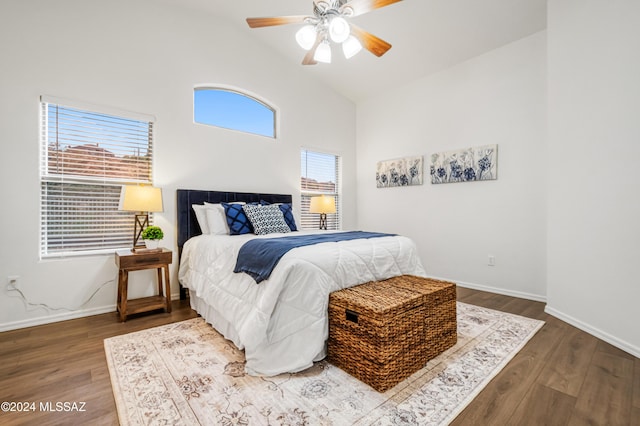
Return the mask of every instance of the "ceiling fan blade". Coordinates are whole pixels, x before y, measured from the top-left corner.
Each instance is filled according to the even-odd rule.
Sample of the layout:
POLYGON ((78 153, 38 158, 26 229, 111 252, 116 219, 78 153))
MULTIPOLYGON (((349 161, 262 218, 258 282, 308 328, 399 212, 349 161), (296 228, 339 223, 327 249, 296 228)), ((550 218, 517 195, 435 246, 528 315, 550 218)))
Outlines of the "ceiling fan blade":
POLYGON ((309 49, 309 50, 303 59, 302 64, 305 65, 313 65, 317 64, 317 62, 314 58, 315 53, 318 47, 322 41, 323 37, 319 32, 315 42, 311 49, 309 49))
POLYGON ((359 40, 363 46, 365 48, 375 55, 379 57, 385 54, 392 46, 392 45, 385 41, 362 29, 352 23, 350 24, 351 30, 351 34, 359 40))
POLYGON ((351 0, 342 6, 339 10, 344 10, 350 7, 353 11, 353 14, 350 16, 358 16, 369 12, 373 10, 387 6, 398 2, 403 0, 351 0))
POLYGON ((310 17, 302 14, 297 16, 268 17, 264 18, 247 18, 246 20, 248 24, 251 28, 256 28, 289 24, 300 24, 305 23, 305 20, 310 17))

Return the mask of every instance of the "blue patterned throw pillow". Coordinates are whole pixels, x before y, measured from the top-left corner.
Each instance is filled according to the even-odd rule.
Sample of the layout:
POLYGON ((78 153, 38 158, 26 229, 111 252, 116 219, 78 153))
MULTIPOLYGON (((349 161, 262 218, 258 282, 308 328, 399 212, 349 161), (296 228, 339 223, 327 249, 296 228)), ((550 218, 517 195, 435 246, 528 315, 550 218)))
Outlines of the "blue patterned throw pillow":
POLYGON ((255 235, 263 235, 273 233, 287 233, 291 231, 285 220, 282 212, 278 205, 246 205, 242 208, 249 219, 254 229, 255 235))
MULTIPOLYGON (((297 226, 295 220, 291 203, 279 203, 275 204, 278 205, 283 214, 285 221, 289 227, 291 231, 297 231, 297 226)), ((271 204, 261 199, 260 203, 262 206, 271 204)))
POLYGON ((279 205, 279 207, 283 214, 285 221, 289 227, 291 231, 297 231, 297 228, 291 204, 284 204, 284 203, 279 205))
POLYGON ((221 203, 225 210, 225 214, 230 233, 230 235, 238 235, 250 233, 254 231, 251 223, 247 217, 243 209, 243 205, 239 204, 235 204, 221 203))

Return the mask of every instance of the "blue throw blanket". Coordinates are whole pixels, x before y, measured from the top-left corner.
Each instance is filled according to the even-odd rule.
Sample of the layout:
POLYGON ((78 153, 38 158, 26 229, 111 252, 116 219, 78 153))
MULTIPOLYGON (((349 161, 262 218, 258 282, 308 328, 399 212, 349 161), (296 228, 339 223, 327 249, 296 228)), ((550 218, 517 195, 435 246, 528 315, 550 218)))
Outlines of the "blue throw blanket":
POLYGON ((396 234, 375 233, 359 231, 354 231, 350 232, 330 233, 307 235, 303 235, 264 239, 256 239, 248 241, 240 248, 234 272, 245 272, 254 278, 257 284, 269 278, 273 270, 281 258, 290 250, 294 248, 328 242, 333 242, 389 236, 392 236, 396 234))

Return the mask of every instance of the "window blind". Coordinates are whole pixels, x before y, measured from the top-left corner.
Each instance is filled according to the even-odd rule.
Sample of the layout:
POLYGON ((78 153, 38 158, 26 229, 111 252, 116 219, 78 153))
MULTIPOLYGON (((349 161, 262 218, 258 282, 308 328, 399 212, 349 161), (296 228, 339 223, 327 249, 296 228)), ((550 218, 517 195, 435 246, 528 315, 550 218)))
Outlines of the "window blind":
POLYGON ((320 215, 317 213, 309 213, 311 197, 321 195, 330 196, 335 199, 336 209, 336 214, 327 214, 327 230, 339 230, 341 226, 340 181, 340 157, 336 155, 311 151, 306 149, 301 149, 301 220, 300 227, 303 229, 319 229, 320 215))
POLYGON ((43 98, 41 105, 41 159, 40 163, 41 201, 41 257, 52 256, 98 253, 131 246, 133 234, 133 213, 118 210, 121 185, 129 183, 141 183, 152 184, 153 142, 153 122, 114 115, 54 103, 43 98))

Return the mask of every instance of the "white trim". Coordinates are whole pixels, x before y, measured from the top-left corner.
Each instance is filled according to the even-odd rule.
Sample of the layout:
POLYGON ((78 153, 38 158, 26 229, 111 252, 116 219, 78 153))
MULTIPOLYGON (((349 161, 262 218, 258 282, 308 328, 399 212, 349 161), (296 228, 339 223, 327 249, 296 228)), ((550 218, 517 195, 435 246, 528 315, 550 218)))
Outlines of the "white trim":
POLYGON ((131 245, 116 248, 100 249, 95 250, 73 251, 68 251, 58 252, 50 254, 41 254, 40 258, 40 262, 45 262, 49 260, 63 260, 67 258, 76 257, 86 257, 93 256, 97 257, 112 256, 114 255, 116 251, 122 250, 131 249, 131 245))
MULTIPOLYGON (((557 318, 626 352, 636 357, 640 357, 640 348, 618 338, 612 335, 570 316, 565 314, 546 304, 544 312, 557 318)), ((514 297, 546 303, 547 301, 546 297, 529 293, 515 291, 499 288, 473 283, 464 282, 446 278, 438 277, 430 277, 436 279, 454 282, 461 287, 514 297)))
POLYGON ((332 150, 333 149, 328 149, 325 147, 315 147, 311 145, 300 145, 300 150, 304 150, 322 154, 333 155, 342 158, 343 156, 343 151, 342 149, 338 149, 332 150))
POLYGON ((453 279, 437 277, 430 277, 435 279, 454 282, 461 287, 467 288, 499 294, 514 297, 535 301, 546 303, 546 298, 545 296, 524 292, 516 291, 500 288, 473 283, 458 281, 453 279))
MULTIPOLYGON (((24 320, 5 323, 0 325, 0 332, 13 330, 35 326, 48 324, 67 320, 90 316, 112 312, 116 312, 116 304, 101 307, 79 310, 63 313, 45 316, 24 320)), ((114 321, 117 321, 117 317, 114 314, 114 321)))
POLYGON ((194 85, 192 105, 193 105, 192 111, 193 113, 192 119, 194 124, 224 129, 242 133, 265 137, 274 140, 281 140, 281 133, 280 119, 281 111, 279 107, 264 97, 248 90, 233 85, 212 83, 213 84, 200 84, 194 85), (228 128, 220 126, 197 122, 195 119, 195 92, 199 90, 220 90, 235 93, 250 98, 263 105, 274 112, 274 137, 269 136, 232 128, 228 128))
POLYGON ((120 108, 94 104, 82 101, 75 100, 47 95, 41 95, 39 101, 74 108, 110 115, 117 116, 134 120, 150 122, 156 122, 156 117, 153 115, 120 109, 120 108))
POLYGON ((264 97, 248 90, 243 88, 231 85, 225 84, 211 83, 213 84, 202 84, 194 85, 194 91, 199 90, 205 90, 209 89, 216 90, 223 90, 232 92, 240 94, 246 96, 250 97, 259 102, 278 113, 279 113, 279 108, 272 102, 268 100, 264 97))
POLYGON ((599 329, 561 312, 554 308, 547 305, 545 308, 545 313, 553 316, 608 343, 640 359, 640 347, 635 346, 599 329))
MULTIPOLYGON (((116 303, 105 306, 87 309, 77 310, 69 312, 44 316, 18 321, 8 322, 0 325, 0 332, 2 332, 43 325, 69 320, 108 313, 115 313, 117 309, 116 303)), ((180 295, 179 291, 176 293, 171 295, 172 302, 180 299, 180 295)), ((114 322, 118 322, 119 318, 114 314, 114 322)))

